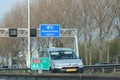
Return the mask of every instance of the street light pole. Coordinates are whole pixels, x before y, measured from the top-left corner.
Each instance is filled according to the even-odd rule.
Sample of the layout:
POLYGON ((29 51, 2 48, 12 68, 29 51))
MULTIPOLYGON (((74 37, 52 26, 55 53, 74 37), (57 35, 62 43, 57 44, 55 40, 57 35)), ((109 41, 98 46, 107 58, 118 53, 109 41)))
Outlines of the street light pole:
POLYGON ((30 52, 30 0, 28 0, 28 48, 27 61, 27 67, 30 68, 30 55, 31 57, 30 52))

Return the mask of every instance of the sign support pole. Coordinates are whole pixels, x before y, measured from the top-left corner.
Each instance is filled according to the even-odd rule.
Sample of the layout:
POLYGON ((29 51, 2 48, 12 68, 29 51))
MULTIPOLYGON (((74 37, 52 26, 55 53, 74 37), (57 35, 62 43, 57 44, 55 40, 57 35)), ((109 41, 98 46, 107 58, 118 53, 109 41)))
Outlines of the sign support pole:
POLYGON ((75 34, 73 35, 75 35, 75 39, 76 51, 77 56, 79 59, 79 55, 78 44, 77 34, 77 30, 75 30, 75 34))
POLYGON ((28 0, 28 50, 27 61, 26 59, 27 63, 27 67, 30 68, 30 0, 28 0))

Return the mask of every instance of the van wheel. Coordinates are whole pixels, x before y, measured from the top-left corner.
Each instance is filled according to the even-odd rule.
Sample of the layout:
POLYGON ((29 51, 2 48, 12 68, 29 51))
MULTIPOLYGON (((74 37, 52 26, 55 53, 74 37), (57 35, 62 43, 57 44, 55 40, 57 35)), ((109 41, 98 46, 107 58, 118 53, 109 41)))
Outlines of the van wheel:
POLYGON ((51 72, 51 67, 49 70, 50 74, 51 72))
POLYGON ((53 71, 50 67, 49 72, 52 73, 53 73, 53 71))

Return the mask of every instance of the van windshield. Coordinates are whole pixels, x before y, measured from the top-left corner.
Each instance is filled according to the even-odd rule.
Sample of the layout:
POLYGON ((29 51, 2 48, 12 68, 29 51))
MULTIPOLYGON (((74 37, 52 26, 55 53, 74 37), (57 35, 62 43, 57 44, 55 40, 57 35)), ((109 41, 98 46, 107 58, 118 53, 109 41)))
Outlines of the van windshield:
POLYGON ((50 51, 50 55, 52 60, 65 59, 77 59, 77 58, 74 52, 72 51, 50 51))

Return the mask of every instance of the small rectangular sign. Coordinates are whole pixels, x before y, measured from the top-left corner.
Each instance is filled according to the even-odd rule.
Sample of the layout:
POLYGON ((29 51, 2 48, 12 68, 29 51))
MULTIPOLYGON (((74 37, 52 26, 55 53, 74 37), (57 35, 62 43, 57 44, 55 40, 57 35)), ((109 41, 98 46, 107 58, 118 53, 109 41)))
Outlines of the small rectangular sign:
POLYGON ((49 70, 50 66, 50 62, 49 58, 45 57, 40 57, 42 58, 31 58, 31 64, 30 62, 31 66, 31 70, 49 70))
POLYGON ((60 25, 58 24, 40 24, 40 37, 60 37, 60 25))

